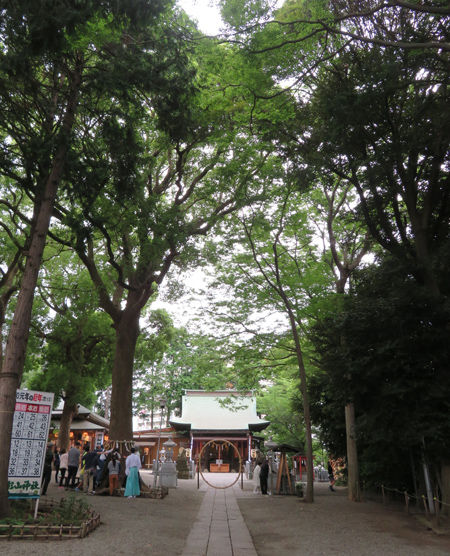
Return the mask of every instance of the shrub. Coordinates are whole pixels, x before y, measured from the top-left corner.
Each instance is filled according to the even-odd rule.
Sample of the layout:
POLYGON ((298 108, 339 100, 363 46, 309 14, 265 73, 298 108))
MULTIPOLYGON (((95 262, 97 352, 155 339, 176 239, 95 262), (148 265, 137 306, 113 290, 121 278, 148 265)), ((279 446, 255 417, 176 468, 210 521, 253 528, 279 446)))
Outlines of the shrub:
POLYGON ((295 485, 295 494, 299 497, 303 497, 303 483, 301 482, 296 482, 295 485))

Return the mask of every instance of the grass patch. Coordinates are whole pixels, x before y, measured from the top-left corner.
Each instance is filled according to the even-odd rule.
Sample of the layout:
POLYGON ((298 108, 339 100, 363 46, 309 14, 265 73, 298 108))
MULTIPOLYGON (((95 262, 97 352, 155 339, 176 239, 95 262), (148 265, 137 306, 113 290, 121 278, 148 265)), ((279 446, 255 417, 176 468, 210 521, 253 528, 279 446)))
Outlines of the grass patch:
POLYGON ((91 513, 91 509, 85 500, 70 494, 67 498, 63 498, 59 504, 49 505, 40 503, 36 520, 34 520, 34 504, 29 500, 10 500, 11 512, 9 516, 0 520, 0 525, 14 525, 16 526, 34 524, 35 525, 58 525, 63 524, 80 525, 90 517, 91 513))

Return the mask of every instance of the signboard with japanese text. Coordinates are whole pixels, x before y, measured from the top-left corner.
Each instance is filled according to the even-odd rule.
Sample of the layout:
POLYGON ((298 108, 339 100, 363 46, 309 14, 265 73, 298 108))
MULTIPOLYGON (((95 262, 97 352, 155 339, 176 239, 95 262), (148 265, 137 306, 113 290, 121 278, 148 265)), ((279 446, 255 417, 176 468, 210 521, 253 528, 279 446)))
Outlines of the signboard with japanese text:
POLYGON ((11 447, 8 471, 8 498, 37 498, 40 494, 41 480, 53 405, 54 394, 27 390, 17 390, 11 442, 11 447))
POLYGON ((95 448, 101 448, 104 442, 104 433, 102 432, 96 432, 95 435, 95 448))

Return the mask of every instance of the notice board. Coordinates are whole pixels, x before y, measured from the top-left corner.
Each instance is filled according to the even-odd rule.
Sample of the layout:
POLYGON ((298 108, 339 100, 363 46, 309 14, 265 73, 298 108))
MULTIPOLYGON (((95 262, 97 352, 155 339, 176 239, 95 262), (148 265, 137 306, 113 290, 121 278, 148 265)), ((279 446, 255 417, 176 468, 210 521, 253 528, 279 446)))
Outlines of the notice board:
POLYGON ((36 498, 40 497, 41 480, 51 418, 54 395, 53 393, 41 392, 18 389, 16 393, 16 400, 11 441, 11 446, 8 473, 8 498, 36 498))

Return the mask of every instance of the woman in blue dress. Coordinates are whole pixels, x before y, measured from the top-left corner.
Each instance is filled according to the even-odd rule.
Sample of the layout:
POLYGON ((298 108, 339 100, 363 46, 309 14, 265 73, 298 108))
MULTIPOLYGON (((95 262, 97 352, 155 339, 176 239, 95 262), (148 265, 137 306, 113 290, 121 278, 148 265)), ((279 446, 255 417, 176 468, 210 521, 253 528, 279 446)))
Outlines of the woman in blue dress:
POLYGON ((135 453, 136 449, 132 446, 130 455, 126 459, 126 467, 125 471, 127 478, 126 486, 124 496, 130 498, 134 498, 140 495, 139 479, 139 475, 138 470, 142 467, 139 455, 135 453))

